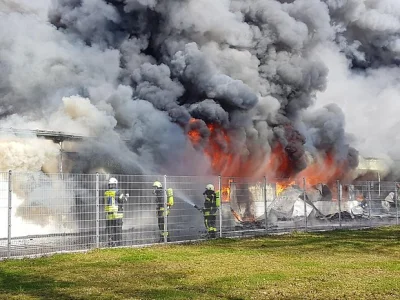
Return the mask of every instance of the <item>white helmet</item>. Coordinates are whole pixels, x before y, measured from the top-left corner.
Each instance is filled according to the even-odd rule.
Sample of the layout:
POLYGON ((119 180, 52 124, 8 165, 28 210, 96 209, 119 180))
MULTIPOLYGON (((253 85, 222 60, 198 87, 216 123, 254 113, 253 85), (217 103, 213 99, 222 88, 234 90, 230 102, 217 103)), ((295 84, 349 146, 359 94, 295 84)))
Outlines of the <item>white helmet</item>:
POLYGON ((156 181, 153 183, 153 187, 160 188, 162 188, 162 186, 161 182, 157 181, 156 181))
POLYGON ((110 178, 109 180, 109 184, 118 184, 118 182, 116 178, 110 178))
POLYGON ((214 185, 210 184, 207 184, 206 189, 207 190, 214 191, 214 185))
POLYGON ((109 188, 117 188, 117 186, 118 182, 116 178, 110 178, 108 184, 109 188))

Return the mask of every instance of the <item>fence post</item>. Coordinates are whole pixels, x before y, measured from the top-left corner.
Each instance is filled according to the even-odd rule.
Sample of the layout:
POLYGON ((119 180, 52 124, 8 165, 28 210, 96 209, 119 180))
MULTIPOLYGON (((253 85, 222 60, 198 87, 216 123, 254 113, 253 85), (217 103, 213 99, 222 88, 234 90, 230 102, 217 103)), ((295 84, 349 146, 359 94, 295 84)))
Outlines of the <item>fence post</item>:
POLYGON ((396 225, 399 225, 399 218, 398 203, 398 195, 397 186, 397 182, 395 182, 395 200, 396 216, 396 225))
POLYGON ((96 214, 96 248, 99 248, 100 246, 100 192, 99 177, 99 173, 96 173, 96 214))
POLYGON ((164 227, 163 231, 164 243, 167 243, 168 241, 168 223, 167 225, 168 220, 167 213, 168 213, 167 208, 168 210, 167 201, 167 175, 164 175, 164 227))
POLYGON ((339 225, 340 229, 342 227, 342 223, 341 208, 342 191, 342 186, 339 180, 337 180, 337 188, 338 204, 338 211, 339 221, 339 225))
POLYGON ((221 179, 221 175, 219 175, 218 180, 218 188, 220 200, 219 215, 219 237, 222 238, 222 209, 223 197, 222 190, 221 179))
POLYGON ((370 227, 372 227, 372 220, 371 203, 371 193, 370 188, 371 182, 369 181, 367 182, 368 200, 369 215, 369 219, 370 227))
POLYGON ((11 232, 12 226, 11 222, 12 218, 12 172, 13 171, 9 170, 8 175, 8 232, 7 236, 8 240, 7 245, 7 258, 10 258, 11 256, 11 232))
POLYGON ((305 222, 305 230, 307 233, 308 228, 307 211, 306 194, 306 180, 304 176, 303 179, 303 198, 304 206, 305 222))
POLYGON ((265 176, 264 177, 264 183, 263 190, 264 204, 265 222, 265 228, 267 235, 268 233, 268 217, 267 200, 267 180, 265 176))
POLYGON ((378 180, 378 195, 380 199, 381 193, 381 180, 380 173, 378 170, 377 174, 378 180))

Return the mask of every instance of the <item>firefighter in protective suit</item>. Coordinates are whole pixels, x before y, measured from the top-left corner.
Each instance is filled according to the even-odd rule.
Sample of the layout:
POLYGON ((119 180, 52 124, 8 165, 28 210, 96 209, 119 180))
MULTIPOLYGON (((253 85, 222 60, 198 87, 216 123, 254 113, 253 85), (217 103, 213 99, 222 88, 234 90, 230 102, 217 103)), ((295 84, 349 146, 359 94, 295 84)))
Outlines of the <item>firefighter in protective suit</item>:
MULTIPOLYGON (((164 225, 165 221, 164 216, 168 217, 170 210, 174 203, 173 192, 174 191, 170 188, 166 190, 167 196, 167 209, 165 212, 164 199, 164 192, 165 192, 162 185, 160 181, 155 181, 153 184, 153 189, 154 187, 153 193, 156 197, 156 211, 158 223, 158 225, 160 233, 160 242, 163 242, 165 236, 167 237, 167 241, 170 241, 168 229, 164 232, 164 225)), ((168 223, 167 221, 167 225, 168 227, 168 223)))
POLYGON ((205 227, 206 227, 208 234, 209 238, 215 238, 217 230, 216 225, 216 220, 218 209, 220 206, 220 198, 219 191, 215 192, 214 187, 214 185, 210 184, 208 184, 204 193, 203 194, 205 198, 204 206, 203 210, 205 227))
POLYGON ((123 204, 127 202, 127 198, 118 188, 118 182, 116 178, 110 178, 108 184, 108 190, 106 190, 104 194, 105 203, 104 209, 106 216, 106 228, 108 244, 110 246, 118 246, 122 245, 122 236, 123 214, 123 204))

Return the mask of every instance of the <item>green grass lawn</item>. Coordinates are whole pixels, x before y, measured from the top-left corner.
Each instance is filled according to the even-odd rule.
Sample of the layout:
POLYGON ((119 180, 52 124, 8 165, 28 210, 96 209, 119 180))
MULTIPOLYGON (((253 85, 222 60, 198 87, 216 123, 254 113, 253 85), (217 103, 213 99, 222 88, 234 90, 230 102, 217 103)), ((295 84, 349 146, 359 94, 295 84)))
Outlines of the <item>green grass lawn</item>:
POLYGON ((400 226, 372 230, 356 231, 339 231, 307 234, 303 233, 247 239, 224 239, 186 245, 155 246, 150 248, 97 250, 84 254, 67 254, 38 259, 12 260, 0 262, 0 299, 376 299, 400 299, 400 226))

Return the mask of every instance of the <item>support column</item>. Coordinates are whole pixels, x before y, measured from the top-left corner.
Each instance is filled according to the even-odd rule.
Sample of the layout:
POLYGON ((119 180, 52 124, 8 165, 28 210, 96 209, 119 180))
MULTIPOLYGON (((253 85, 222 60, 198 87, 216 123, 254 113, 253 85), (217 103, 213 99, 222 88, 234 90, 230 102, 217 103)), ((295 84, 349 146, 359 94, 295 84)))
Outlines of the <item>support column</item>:
POLYGON ((306 180, 307 179, 303 178, 303 198, 304 206, 305 228, 306 233, 308 229, 307 209, 307 205, 306 200, 307 195, 306 194, 306 180))
POLYGON ((341 208, 342 192, 342 186, 339 180, 337 180, 337 189, 338 201, 338 205, 339 221, 339 225, 340 229, 342 227, 342 223, 341 208))
POLYGON ((96 248, 99 248, 100 246, 100 196, 99 173, 96 173, 96 248))
POLYGON ((163 227, 164 233, 164 243, 166 243, 168 242, 168 238, 167 234, 169 234, 168 229, 168 225, 167 208, 168 210, 167 201, 167 177, 168 176, 164 175, 164 212, 164 229, 163 227))
POLYGON ((221 176, 219 176, 218 179, 218 188, 220 200, 219 215, 219 237, 222 238, 222 210, 223 198, 222 189, 221 180, 221 176))
POLYGON ((265 226, 266 233, 268 233, 268 217, 267 200, 267 180, 265 176, 264 177, 263 192, 264 208, 264 212, 265 220, 264 218, 265 226))

